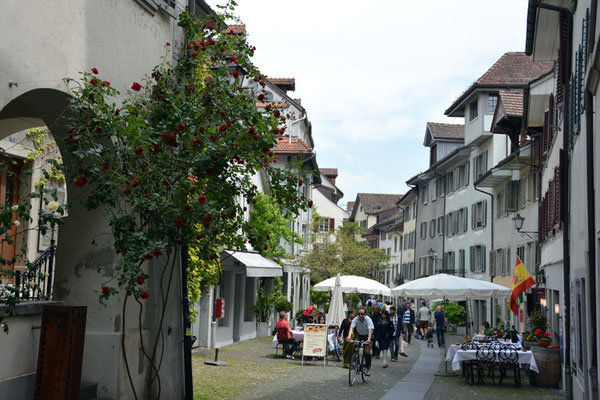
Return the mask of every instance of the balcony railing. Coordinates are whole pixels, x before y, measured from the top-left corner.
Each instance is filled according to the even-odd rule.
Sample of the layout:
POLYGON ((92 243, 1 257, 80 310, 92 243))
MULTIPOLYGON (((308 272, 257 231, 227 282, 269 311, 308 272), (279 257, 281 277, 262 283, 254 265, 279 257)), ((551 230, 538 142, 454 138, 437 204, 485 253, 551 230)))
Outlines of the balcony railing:
POLYGON ((31 263, 32 267, 22 271, 17 271, 15 275, 15 284, 17 297, 23 300, 50 300, 52 293, 52 283, 54 263, 54 259, 56 251, 55 241, 51 240, 51 245, 31 263))

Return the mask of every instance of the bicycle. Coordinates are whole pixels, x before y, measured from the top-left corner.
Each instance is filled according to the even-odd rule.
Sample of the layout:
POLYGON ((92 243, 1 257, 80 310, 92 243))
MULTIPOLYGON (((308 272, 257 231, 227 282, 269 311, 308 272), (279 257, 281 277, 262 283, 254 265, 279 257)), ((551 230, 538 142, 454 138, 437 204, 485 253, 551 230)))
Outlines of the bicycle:
POLYGON ((366 366, 364 350, 364 346, 367 342, 365 341, 360 341, 352 340, 349 342, 353 343, 358 342, 358 346, 354 347, 354 349, 350 365, 349 372, 349 382, 350 386, 353 386, 359 373, 361 374, 361 378, 363 382, 367 382, 370 374, 366 366), (362 355, 360 349, 363 348, 362 355))

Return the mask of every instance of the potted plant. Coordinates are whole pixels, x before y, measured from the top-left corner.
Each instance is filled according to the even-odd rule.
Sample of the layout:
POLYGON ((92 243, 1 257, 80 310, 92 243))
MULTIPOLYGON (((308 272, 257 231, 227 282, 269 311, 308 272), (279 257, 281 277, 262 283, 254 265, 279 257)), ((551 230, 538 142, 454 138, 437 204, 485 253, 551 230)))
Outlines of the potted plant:
POLYGON ((257 324, 257 336, 262 337, 270 335, 270 328, 269 323, 274 310, 281 311, 291 311, 292 305, 282 293, 282 283, 279 278, 275 278, 275 283, 267 293, 265 290, 265 284, 262 283, 255 303, 252 307, 253 311, 255 312, 257 324))
POLYGON ((546 348, 552 343, 552 339, 550 337, 550 332, 545 332, 541 329, 538 328, 534 333, 534 334, 536 341, 540 347, 546 348))

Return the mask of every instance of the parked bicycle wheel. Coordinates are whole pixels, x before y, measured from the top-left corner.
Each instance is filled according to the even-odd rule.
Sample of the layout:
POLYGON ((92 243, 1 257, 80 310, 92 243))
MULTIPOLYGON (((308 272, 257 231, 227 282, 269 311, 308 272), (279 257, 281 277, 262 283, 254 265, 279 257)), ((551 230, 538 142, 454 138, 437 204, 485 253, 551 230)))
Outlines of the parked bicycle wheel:
POLYGON ((339 344, 336 343, 335 349, 334 350, 334 354, 338 362, 341 361, 342 357, 341 350, 339 344))
POLYGON ((352 387, 356 380, 359 370, 359 355, 357 350, 352 356, 352 357, 349 369, 349 383, 352 387))

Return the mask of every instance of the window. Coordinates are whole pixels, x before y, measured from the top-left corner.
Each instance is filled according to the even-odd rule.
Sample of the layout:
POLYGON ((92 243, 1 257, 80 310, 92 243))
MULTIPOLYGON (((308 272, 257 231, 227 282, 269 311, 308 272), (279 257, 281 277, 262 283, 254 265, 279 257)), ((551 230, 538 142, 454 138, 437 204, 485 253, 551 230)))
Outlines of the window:
POLYGON ((419 203, 415 200, 414 204, 413 202, 413 207, 412 218, 416 218, 417 216, 417 203, 419 203))
POLYGON ((421 203, 423 204, 427 204, 428 200, 429 192, 429 188, 428 183, 427 183, 422 186, 421 187, 421 203))
POLYGON ((455 252, 448 252, 445 254, 444 261, 444 269, 447 270, 454 270, 455 268, 455 252))
POLYGON ((527 187, 528 189, 527 181, 527 177, 522 177, 518 182, 518 205, 519 209, 522 209, 526 207, 527 203, 527 187))
POLYGON ((326 217, 321 217, 319 223, 319 231, 322 232, 329 232, 330 224, 330 219, 326 217))
POLYGON ((422 222, 420 225, 420 237, 421 239, 425 239, 427 236, 427 222, 422 222))
POLYGON ((538 179, 539 179, 537 174, 530 174, 528 178, 528 193, 527 200, 531 203, 536 202, 539 200, 538 179))
POLYGON ((367 220, 362 220, 359 222, 359 226, 362 228, 367 228, 367 220))
POLYGON ((435 201, 438 196, 437 187, 437 179, 431 182, 432 190, 431 189, 432 195, 432 201, 435 201))
POLYGON ((465 178, 465 165, 463 165, 459 167, 458 166, 457 171, 458 173, 455 172, 456 175, 455 180, 457 181, 456 188, 457 189, 461 188, 461 187, 465 186, 464 182, 465 178))
POLYGON ((452 192, 455 188, 454 183, 454 171, 449 171, 446 175, 446 183, 447 193, 448 193, 452 192))
POLYGON ((505 249, 506 262, 505 260, 506 266, 505 264, 506 270, 506 276, 508 276, 512 275, 512 263, 511 252, 511 248, 510 246, 505 249))
POLYGON ((478 117, 478 106, 477 99, 469 104, 469 121, 472 121, 478 117))
POLYGON ((464 276, 465 264, 465 250, 463 249, 464 250, 459 250, 459 267, 461 274, 459 275, 464 276))
POLYGON ((432 219, 429 223, 429 233, 430 237, 434 237, 436 233, 436 219, 432 219))
POLYGON ((525 266, 526 266, 525 253, 525 246, 523 245, 517 247, 517 256, 525 266))
POLYGON ((472 229, 474 229, 486 226, 487 218, 487 199, 479 202, 472 205, 472 229))
POLYGON ((255 303, 255 294, 256 278, 247 277, 245 281, 245 291, 244 295, 245 299, 244 310, 244 321, 253 321, 255 318, 255 314, 252 309, 252 307, 255 303))
POLYGON ((470 163, 471 162, 467 161, 464 167, 464 186, 468 186, 469 184, 470 165, 470 163))
POLYGON ((436 180, 436 191, 437 197, 441 197, 445 195, 446 186, 445 185, 445 177, 441 177, 436 180))
POLYGON ((383 241, 387 240, 386 239, 386 233, 382 231, 380 234, 382 242, 383 241))
POLYGON ((518 208, 518 203, 519 181, 506 181, 505 190, 505 211, 516 211, 518 208))
POLYGON ((488 150, 485 150, 484 152, 474 158, 474 180, 476 180, 480 178, 486 171, 487 173, 488 166, 487 168, 488 160, 488 150))
POLYGON ((495 260, 496 274, 499 276, 505 276, 506 274, 506 260, 504 254, 504 249, 497 249, 496 252, 495 256, 495 260))
POLYGON ((427 273, 427 268, 428 256, 421 256, 419 260, 419 267, 418 276, 421 277, 425 276, 427 273))
POLYGON ((471 272, 485 272, 486 266, 486 246, 478 245, 470 247, 470 268, 471 272))
POLYGON ((406 222, 410 220, 411 218, 411 206, 409 206, 404 209, 404 222, 406 222))
POLYGON ((501 190, 496 196, 497 218, 501 218, 505 216, 505 207, 504 190, 501 190))
POLYGON ((443 217, 438 217, 437 224, 437 229, 438 235, 443 235, 445 231, 444 228, 444 217, 442 216, 443 217))
POLYGON ((487 109, 488 114, 493 114, 495 111, 497 104, 498 100, 498 96, 496 95, 489 95, 488 98, 488 111, 487 109))

